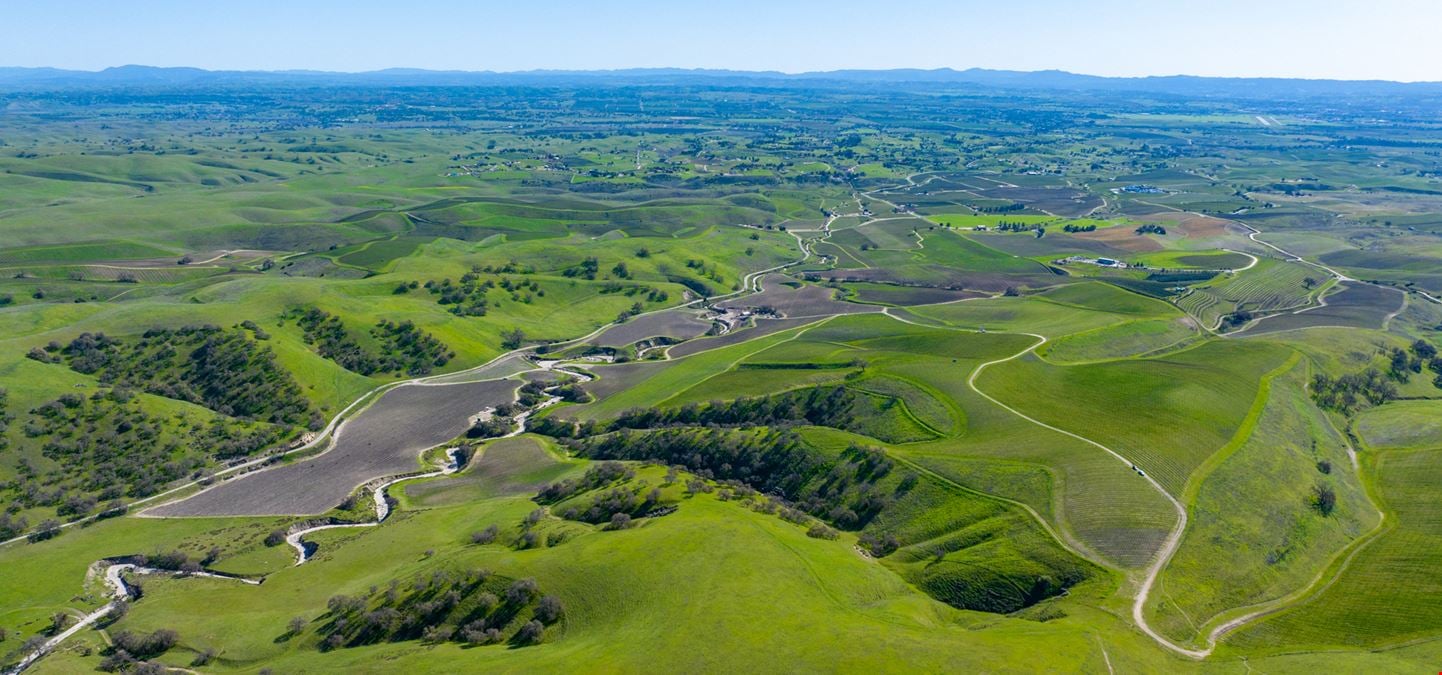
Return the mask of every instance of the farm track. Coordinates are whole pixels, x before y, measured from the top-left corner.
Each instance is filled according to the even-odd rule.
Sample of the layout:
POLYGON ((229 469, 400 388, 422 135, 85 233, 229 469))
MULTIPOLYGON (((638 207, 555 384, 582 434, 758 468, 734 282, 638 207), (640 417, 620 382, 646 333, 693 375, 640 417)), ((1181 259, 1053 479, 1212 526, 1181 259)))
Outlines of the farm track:
POLYGON ((130 586, 126 584, 121 575, 127 571, 137 574, 147 574, 170 575, 180 577, 198 577, 233 580, 252 585, 259 585, 262 581, 252 579, 206 572, 183 573, 138 565, 134 563, 116 563, 106 567, 103 573, 104 581, 110 589, 110 601, 99 608, 86 614, 70 627, 47 640, 12 667, 4 671, 4 675, 17 675, 30 667, 69 638, 102 620, 120 604, 137 597, 130 586))
MULTIPOLYGON (((30 666, 69 638, 102 619, 120 602, 135 597, 119 575, 128 570, 140 574, 174 574, 178 576, 230 579, 257 586, 264 581, 203 571, 185 574, 141 566, 131 563, 122 563, 108 566, 104 573, 107 584, 112 588, 112 601, 86 615, 72 627, 47 641, 10 670, 6 670, 3 675, 16 675, 30 666)), ((446 452, 448 463, 439 470, 419 474, 394 477, 374 487, 372 491, 377 519, 373 522, 328 524, 305 528, 291 532, 285 538, 286 543, 296 550, 297 557, 295 567, 305 563, 315 554, 316 546, 308 546, 303 538, 308 534, 331 529, 377 527, 393 512, 385 490, 402 482, 453 474, 462 469, 456 449, 452 448, 446 452)), ((559 397, 553 396, 516 417, 517 428, 499 438, 511 438, 526 432, 526 421, 531 415, 560 401, 559 397)), ((526 372, 546 371, 566 373, 586 382, 592 378, 584 373, 565 369, 565 364, 554 361, 539 363, 540 367, 526 372)))
MULTIPOLYGON (((1177 521, 1141 581, 1140 587, 1132 605, 1132 618, 1138 628, 1160 645, 1178 654, 1195 659, 1203 659, 1211 653, 1212 647, 1202 650, 1193 650, 1174 643, 1154 630, 1146 620, 1144 610, 1151 590, 1157 578, 1178 549, 1188 521, 1185 506, 1149 475, 1142 475, 1144 479, 1173 505, 1177 513, 1177 521)), ((1118 452, 1096 441, 1072 432, 1041 422, 998 400, 976 386, 976 379, 987 367, 1016 359, 1032 352, 1048 342, 1048 337, 1032 333, 1009 333, 1026 335, 1037 338, 1037 342, 1013 355, 980 364, 968 377, 967 384, 971 390, 1001 408, 1033 424, 1078 440, 1104 451, 1135 471, 1136 464, 1118 452)), ((1093 554, 1081 556, 1106 568, 1115 569, 1113 565, 1093 554)), ((1044 522, 1043 526, 1059 543, 1080 554, 1079 550, 1060 539, 1044 522)), ((902 322, 920 326, 925 325, 885 312, 887 316, 902 322)), ((1032 515, 1040 521, 1040 516, 1031 510, 1032 515)), ((972 332, 962 329, 951 329, 972 332)))
MULTIPOLYGON (((1175 643, 1155 631, 1146 621, 1144 609, 1155 582, 1179 547, 1187 526, 1188 516, 1186 507, 1148 475, 1145 479, 1177 509, 1178 521, 1143 579, 1132 606, 1133 620, 1141 631, 1158 644, 1177 654, 1199 660, 1213 654, 1219 640, 1229 633, 1253 621, 1284 610, 1325 590, 1335 584, 1357 554, 1373 542, 1392 525, 1383 510, 1377 509, 1382 518, 1376 527, 1344 549, 1306 586, 1292 593, 1218 625, 1207 634, 1205 648, 1193 649, 1175 643)), ((1043 335, 1027 334, 1039 338, 1039 342, 1018 354, 979 365, 968 380, 968 387, 995 404, 1032 423, 1072 437, 1102 449, 1130 466, 1136 466, 1120 454, 1095 441, 1035 420, 989 396, 975 385, 976 378, 986 367, 1020 357, 1042 346, 1047 340, 1043 335)), ((1326 265, 1310 261, 1257 237, 1263 232, 1239 221, 1221 218, 1246 229, 1250 240, 1276 251, 1290 261, 1311 266, 1326 272, 1338 282, 1371 283, 1354 279, 1326 265)), ((1296 309, 1289 313, 1299 313, 1326 306, 1325 297, 1318 296, 1318 305, 1296 309)), ((1384 326, 1405 308, 1406 298, 1403 292, 1403 305, 1384 320, 1384 326)), ((1259 262, 1255 256, 1244 254, 1253 259, 1251 263, 1238 271, 1250 269, 1259 262)), ((902 318, 886 311, 887 315, 907 323, 925 325, 902 318)), ((1154 204, 1175 211, 1203 215, 1164 205, 1154 204)), ((1355 452, 1348 443, 1348 451, 1355 465, 1355 452)), ((1268 317, 1264 317, 1249 324, 1244 331, 1268 317)), ((915 185, 914 175, 907 177, 908 184, 915 185)), ((1368 494, 1373 507, 1377 508, 1375 500, 1368 494)))
POLYGON ((331 529, 373 527, 380 525, 390 515, 391 509, 386 493, 386 489, 401 482, 418 479, 449 475, 461 469, 456 449, 447 450, 448 463, 439 470, 414 475, 395 477, 374 487, 372 491, 376 515, 376 520, 372 522, 356 523, 342 523, 322 525, 297 530, 288 534, 284 541, 297 551, 297 566, 309 560, 316 548, 306 546, 303 537, 314 532, 331 529))
MULTIPOLYGON (((1393 525, 1383 513, 1378 525, 1343 551, 1307 586, 1262 608, 1222 623, 1209 631, 1206 649, 1196 650, 1178 645, 1157 633, 1146 623, 1143 610, 1154 582, 1179 547, 1187 522, 1187 509, 1151 477, 1144 475, 1145 479, 1177 508, 1178 521, 1143 580, 1133 605, 1133 619, 1141 630, 1160 645, 1178 654, 1197 659, 1209 656, 1222 636, 1252 621, 1283 610, 1331 587, 1359 553, 1393 525), (1329 569, 1337 566, 1335 573, 1323 583, 1329 569)), ((325 440, 332 443, 339 424, 351 410, 363 411, 388 390, 408 385, 445 386, 432 381, 438 378, 452 378, 489 367, 505 359, 525 354, 529 350, 522 348, 502 354, 483 364, 463 371, 391 383, 377 387, 354 401, 339 413, 315 439, 304 445, 280 454, 256 459, 224 470, 216 475, 229 475, 268 460, 312 449, 325 440)), ((106 569, 105 576, 115 599, 51 640, 5 675, 19 672, 69 637, 100 620, 117 603, 130 596, 119 575, 128 569, 145 574, 170 572, 127 564, 116 564, 106 569)), ((1132 468, 1136 465, 1118 452, 1086 437, 1043 423, 997 400, 976 386, 975 380, 988 367, 1022 357, 1047 343, 1048 337, 1032 333, 1015 333, 1038 338, 1036 343, 1010 356, 983 363, 973 369, 967 381, 968 387, 997 406, 1033 424, 1076 439, 1101 449, 1132 468)), ((390 511, 384 490, 402 481, 445 475, 459 471, 451 452, 452 464, 441 470, 396 478, 375 487, 377 522, 319 526, 299 531, 287 537, 287 542, 298 550, 298 566, 310 558, 301 539, 304 534, 338 527, 375 527, 387 518, 390 511)), ((1108 568, 1113 568, 1084 545, 1057 531, 1031 507, 1023 503, 971 489, 903 458, 903 463, 953 487, 1018 506, 1030 514, 1055 541, 1079 555, 1108 568)), ((709 299, 716 300, 763 291, 761 281, 765 275, 805 262, 814 254, 797 232, 788 231, 797 241, 803 256, 796 260, 745 275, 739 290, 709 299)), ((1250 239, 1285 256, 1290 260, 1324 270, 1338 281, 1361 283, 1325 265, 1308 261, 1277 246, 1257 238, 1261 232, 1244 223, 1222 218, 1248 229, 1250 239)), ((526 432, 526 417, 560 400, 554 397, 517 417, 517 428, 503 437, 511 437, 526 432)), ((588 334, 555 345, 569 345, 592 339, 614 325, 607 324, 588 334)), ((191 482, 168 490, 131 506, 152 501, 195 486, 198 482, 191 482)), ((906 186, 901 185, 861 193, 869 198, 896 207, 893 203, 873 194, 906 186)), ((641 316, 692 306, 707 299, 697 299, 676 306, 644 312, 641 316)), ((880 312, 903 323, 935 328, 891 313, 889 307, 880 312)), ((822 228, 825 234, 816 241, 829 240, 831 222, 841 216, 831 216, 822 228)), ((1318 304, 1291 312, 1298 313, 1326 306, 1325 299, 1318 297, 1318 304)), ((1251 259, 1250 264, 1235 271, 1245 271, 1257 265, 1257 257, 1242 252, 1251 259)), ((877 222, 899 218, 874 218, 854 226, 858 228, 877 222)), ((1109 672, 1113 668, 1104 644, 1101 648, 1109 672)), ((235 579, 224 575, 200 573, 193 576, 235 579)), ((68 527, 92 520, 94 516, 61 525, 68 527)), ((924 237, 913 231, 917 238, 917 248, 924 248, 924 237)), ((25 538, 17 537, 0 543, 3 547, 25 538)), ((905 177, 909 185, 915 186, 914 178, 920 174, 905 177)), ((1386 317, 1388 322, 1400 312, 1400 308, 1386 317)), ((1268 317, 1263 317, 1237 333, 1242 332, 1268 317)), ((583 373, 560 371, 588 379, 583 373)), ((545 366, 523 372, 554 369, 545 366)), ((255 580, 239 579, 246 583, 260 584, 255 580)), ((966 329, 946 327, 951 330, 974 332, 966 329)), ((223 255, 200 263, 213 262, 223 255)), ((1428 300, 1439 301, 1423 293, 1428 300)), ((913 217, 928 222, 924 216, 913 217)))
MULTIPOLYGON (((1177 514, 1177 520, 1141 581, 1132 605, 1132 619, 1139 629, 1159 645, 1177 654, 1198 660, 1206 658, 1214 651, 1217 640, 1228 632, 1270 612, 1265 610, 1242 616, 1219 627, 1208 636, 1208 645, 1202 649, 1193 649, 1174 643, 1151 627, 1144 614, 1147 602, 1157 579, 1179 548, 1188 523, 1188 513, 1185 505, 1163 487, 1151 475, 1142 474, 1143 478, 1172 504, 1177 514)), ((976 379, 988 367, 1016 359, 1034 351, 1049 341, 1045 336, 1031 333, 1020 333, 1036 338, 1037 342, 1016 354, 981 364, 968 376, 967 385, 971 390, 1001 408, 1033 424, 1076 439, 1103 450, 1135 471, 1137 465, 1120 453, 1096 441, 1072 432, 1041 422, 998 400, 976 386, 976 379)), ((1256 239, 1257 229, 1241 224, 1252 232, 1251 238, 1297 260, 1302 260, 1280 248, 1256 239)), ((905 323, 923 325, 883 310, 887 316, 905 323)), ((1092 556, 1083 556, 1108 568, 1113 567, 1092 556)), ((1340 278, 1345 277, 1322 265, 1315 265, 1340 278)), ((1060 543, 1067 544, 1044 524, 1047 531, 1060 543)), ((907 176, 908 184, 915 185, 914 176, 907 176)), ((1040 521, 1039 515, 1032 511, 1032 515, 1040 521)), ((1248 268, 1257 263, 1255 257, 1248 268)), ((1067 545, 1076 552, 1080 549, 1067 545)), ((1280 611, 1278 607, 1269 611, 1280 611)))
POLYGON ((1328 419, 1327 424, 1343 442, 1354 469, 1362 480, 1364 497, 1379 516, 1377 524, 1368 532, 1353 540, 1349 545, 1338 551, 1308 584, 1280 598, 1250 606, 1252 609, 1237 617, 1224 621, 1208 632, 1207 641, 1210 650, 1222 637, 1246 624, 1307 602, 1334 586, 1350 567, 1356 556, 1396 527, 1396 519, 1389 519, 1386 510, 1380 507, 1378 499, 1373 495, 1371 483, 1362 476, 1356 450, 1349 438, 1328 419))

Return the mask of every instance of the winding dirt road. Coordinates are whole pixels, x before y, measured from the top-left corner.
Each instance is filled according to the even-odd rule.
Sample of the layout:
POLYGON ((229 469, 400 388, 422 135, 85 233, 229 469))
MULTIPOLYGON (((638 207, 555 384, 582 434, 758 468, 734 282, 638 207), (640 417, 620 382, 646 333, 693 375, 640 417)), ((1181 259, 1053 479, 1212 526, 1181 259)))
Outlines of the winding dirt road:
POLYGON ((101 607, 85 615, 74 624, 60 633, 50 638, 15 665, 4 671, 4 675, 15 675, 27 669, 69 638, 93 625, 111 613, 119 603, 133 599, 136 595, 122 577, 123 573, 167 575, 181 577, 201 577, 232 580, 252 585, 259 585, 261 581, 206 572, 183 573, 138 565, 133 563, 118 563, 107 566, 103 573, 103 577, 110 590, 109 596, 111 600, 101 607))

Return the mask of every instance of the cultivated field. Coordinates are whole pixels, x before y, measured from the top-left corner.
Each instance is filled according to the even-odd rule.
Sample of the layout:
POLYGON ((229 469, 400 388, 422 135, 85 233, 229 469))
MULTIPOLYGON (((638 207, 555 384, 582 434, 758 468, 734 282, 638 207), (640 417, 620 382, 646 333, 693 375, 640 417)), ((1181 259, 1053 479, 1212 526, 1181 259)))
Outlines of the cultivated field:
POLYGON ((433 386, 404 386, 389 391, 337 429, 332 447, 317 457, 231 479, 187 499, 152 509, 146 514, 154 517, 185 516, 295 515, 320 514, 336 506, 359 485, 375 478, 417 471, 419 453, 454 438, 470 427, 470 418, 483 409, 511 401, 518 383, 513 380, 493 380, 473 383, 433 386))

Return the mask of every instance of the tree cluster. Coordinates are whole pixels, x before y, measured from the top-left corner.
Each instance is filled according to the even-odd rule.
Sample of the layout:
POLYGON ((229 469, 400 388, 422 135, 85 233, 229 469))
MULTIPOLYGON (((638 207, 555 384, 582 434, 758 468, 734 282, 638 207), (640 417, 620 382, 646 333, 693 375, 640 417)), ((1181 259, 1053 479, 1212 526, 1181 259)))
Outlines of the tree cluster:
POLYGON ((22 507, 53 506, 60 517, 80 517, 93 513, 100 501, 109 501, 103 512, 124 512, 121 496, 140 498, 156 493, 168 483, 195 474, 207 464, 207 458, 225 459, 250 455, 284 439, 286 428, 267 424, 238 422, 215 416, 208 424, 192 423, 188 418, 170 419, 149 415, 134 396, 122 389, 106 389, 87 397, 69 393, 32 409, 25 425, 26 443, 36 445, 44 456, 55 461, 54 468, 43 474, 25 459, 18 463, 15 481, 0 483, 0 493, 10 492, 22 507))
POLYGON ((348 330, 340 318, 318 308, 311 308, 292 312, 302 330, 305 341, 315 347, 320 355, 335 362, 348 370, 364 375, 391 374, 426 375, 436 367, 445 365, 455 355, 445 344, 417 327, 410 320, 397 323, 382 319, 369 331, 379 346, 379 354, 367 348, 348 330))
MULTIPOLYGON (((653 460, 683 467, 707 480, 735 481, 757 491, 783 499, 802 511, 846 530, 862 529, 892 502, 896 493, 881 488, 878 483, 893 470, 892 462, 881 449, 853 445, 838 455, 829 455, 806 446, 795 433, 771 429, 735 430, 720 428, 673 427, 646 431, 624 430, 567 442, 575 454, 594 459, 627 460, 653 460)), ((901 482, 909 488, 915 482, 901 482)))
POLYGON ((1419 339, 1413 342, 1406 350, 1394 347, 1388 353, 1389 366, 1388 374, 1392 379, 1404 383, 1408 382, 1412 374, 1420 374, 1425 367, 1434 374, 1434 384, 1442 389, 1442 358, 1438 358, 1438 350, 1428 342, 1419 339))
POLYGON ((541 504, 552 504, 560 502, 580 493, 631 479, 635 474, 633 470, 620 462, 612 461, 605 461, 592 466, 580 477, 551 483, 543 487, 534 499, 541 504))
MULTIPOLYGON (((419 640, 433 643, 458 642, 474 645, 503 643, 510 632, 510 642, 518 647, 542 641, 545 626, 559 621, 564 614, 560 601, 552 596, 544 596, 533 579, 511 580, 481 569, 466 570, 436 570, 403 583, 395 578, 383 590, 373 586, 367 594, 353 596, 337 595, 329 599, 326 613, 319 618, 320 649, 327 650, 388 642, 419 640), (531 619, 512 629, 527 609, 531 609, 531 619)), ((305 625, 292 621, 289 634, 297 634, 305 625)))
POLYGON ((1350 374, 1335 378, 1320 373, 1314 376, 1310 389, 1313 398, 1319 407, 1348 414, 1359 408, 1380 405, 1397 397, 1397 386, 1377 368, 1370 368, 1360 373, 1350 374))
POLYGON ((693 403, 674 408, 658 408, 632 409, 624 412, 610 424, 610 429, 645 429, 670 426, 784 426, 802 424, 847 429, 851 427, 858 395, 845 386, 815 387, 764 397, 743 397, 727 402, 714 401, 704 404, 693 403))
POLYGON ((1000 221, 993 227, 996 231, 1007 232, 1027 232, 1038 229, 1041 226, 1034 224, 1030 224, 1019 222, 1000 221))
POLYGON ((162 655, 177 644, 179 637, 175 630, 160 629, 148 634, 137 634, 126 631, 119 631, 111 636, 111 645, 99 667, 102 671, 113 672, 140 670, 141 662, 162 655))
POLYGON ((172 329, 156 328, 146 331, 140 338, 124 341, 98 333, 83 333, 63 347, 53 342, 43 350, 52 357, 63 357, 76 372, 96 375, 100 382, 194 403, 226 416, 290 426, 307 425, 316 429, 324 421, 313 409, 290 373, 277 363, 271 350, 257 344, 244 330, 205 325, 172 329))
POLYGON ((488 295, 493 289, 508 294, 511 301, 531 304, 535 297, 544 297, 547 293, 534 279, 517 281, 504 277, 497 279, 481 279, 482 270, 492 269, 477 267, 463 275, 457 283, 448 278, 438 281, 427 281, 424 287, 438 297, 437 303, 451 307, 450 311, 459 316, 485 316, 492 304, 488 295))

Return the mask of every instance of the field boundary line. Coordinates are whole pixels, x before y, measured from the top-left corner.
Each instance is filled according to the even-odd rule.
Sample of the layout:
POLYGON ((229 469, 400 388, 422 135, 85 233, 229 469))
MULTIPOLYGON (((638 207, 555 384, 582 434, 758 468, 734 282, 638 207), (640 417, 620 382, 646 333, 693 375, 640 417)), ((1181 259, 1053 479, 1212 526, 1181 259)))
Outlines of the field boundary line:
MULTIPOLYGON (((1176 653, 1195 659, 1202 659, 1210 654, 1211 650, 1193 650, 1174 643, 1151 628, 1146 621, 1143 610, 1152 587, 1160 573, 1177 549, 1188 521, 1188 516, 1184 505, 1168 492, 1151 475, 1142 475, 1149 483, 1175 507, 1178 517, 1175 525, 1154 558, 1154 562, 1143 579, 1132 608, 1133 620, 1140 629, 1160 645, 1176 653)), ((1032 346, 1011 356, 983 363, 973 370, 967 381, 968 387, 994 404, 1036 425, 1076 439, 1103 450, 1128 466, 1135 468, 1135 463, 1103 444, 1080 435, 1039 421, 1005 404, 981 390, 975 383, 977 378, 987 367, 1019 358, 1048 342, 1046 336, 1030 333, 1010 333, 1027 335, 1039 339, 1032 346)))
POLYGON ((1182 490, 1182 499, 1187 506, 1194 507, 1200 490, 1207 477, 1244 446, 1253 435, 1271 397, 1272 384, 1275 379, 1291 371, 1302 360, 1301 352, 1292 349, 1289 357, 1280 365, 1260 377, 1257 393, 1246 415, 1229 441, 1210 455, 1192 471, 1182 490))
MULTIPOLYGON (((1356 469, 1364 496, 1379 515, 1377 524, 1368 532, 1355 539, 1332 556, 1310 583, 1282 597, 1220 613, 1207 621, 1203 626, 1222 621, 1207 634, 1208 650, 1213 649, 1218 641, 1227 634, 1255 620, 1285 611, 1310 602, 1337 583, 1350 566, 1356 556, 1387 533, 1396 528, 1396 518, 1389 518, 1386 510, 1373 492, 1375 487, 1358 465, 1356 469), (1241 611, 1247 612, 1230 620, 1223 620, 1227 613, 1241 611)), ((1338 436, 1355 460, 1355 450, 1345 434, 1336 428, 1330 418, 1326 418, 1327 424, 1338 436)), ((1377 461, 1383 461, 1380 454, 1377 461)))

